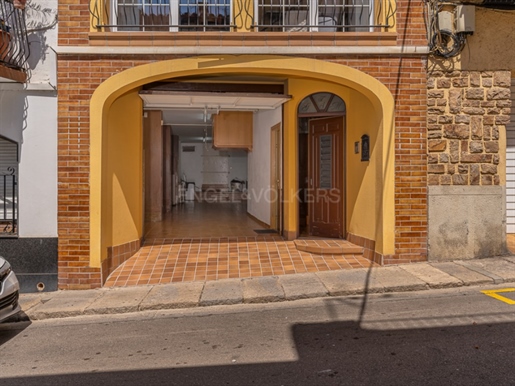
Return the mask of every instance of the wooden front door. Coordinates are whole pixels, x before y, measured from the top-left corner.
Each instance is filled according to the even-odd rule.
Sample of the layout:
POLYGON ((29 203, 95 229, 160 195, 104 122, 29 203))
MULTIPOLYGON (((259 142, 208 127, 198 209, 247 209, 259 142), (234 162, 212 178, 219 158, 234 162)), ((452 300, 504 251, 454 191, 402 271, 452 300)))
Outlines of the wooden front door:
POLYGON ((282 200, 281 164, 281 124, 276 124, 271 129, 271 141, 270 152, 271 156, 270 163, 270 174, 271 178, 270 183, 270 197, 271 205, 270 224, 270 228, 277 231, 280 234, 282 230, 282 210, 281 206, 282 200))
POLYGON ((330 117, 332 118, 314 119, 310 120, 309 127, 309 149, 308 192, 307 196, 309 219, 309 234, 315 236, 338 238, 343 238, 345 230, 344 199, 344 117, 330 117))

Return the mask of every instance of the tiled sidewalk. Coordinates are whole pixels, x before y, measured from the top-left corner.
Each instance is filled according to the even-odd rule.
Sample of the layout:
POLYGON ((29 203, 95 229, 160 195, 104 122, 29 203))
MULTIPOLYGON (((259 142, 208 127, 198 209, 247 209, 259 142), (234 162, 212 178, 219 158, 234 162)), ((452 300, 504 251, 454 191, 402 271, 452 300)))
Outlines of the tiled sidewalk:
POLYGON ((375 265, 361 255, 333 255, 329 254, 319 255, 297 250, 293 241, 285 241, 281 236, 258 236, 253 237, 211 238, 188 239, 184 238, 147 240, 141 250, 114 271, 105 283, 105 287, 112 287, 212 280, 231 278, 243 278, 302 273, 359 268, 367 268, 375 265))

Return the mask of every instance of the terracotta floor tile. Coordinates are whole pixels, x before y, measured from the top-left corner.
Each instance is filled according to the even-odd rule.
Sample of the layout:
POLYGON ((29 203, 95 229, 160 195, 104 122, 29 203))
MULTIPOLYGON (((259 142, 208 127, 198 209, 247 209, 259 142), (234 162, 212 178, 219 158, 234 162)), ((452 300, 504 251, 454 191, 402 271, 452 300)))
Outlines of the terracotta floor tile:
MULTIPOLYGON (((218 280, 225 278, 236 278, 253 277, 369 267, 376 265, 360 255, 315 255, 297 250, 294 241, 286 241, 276 235, 268 235, 258 236, 253 230, 263 228, 249 217, 243 204, 200 204, 195 202, 176 206, 170 214, 165 215, 165 220, 159 223, 146 224, 145 242, 141 249, 124 263, 115 269, 106 281, 106 287, 191 281, 218 280), (192 229, 196 237, 191 236, 192 229)), ((335 246, 345 244, 344 240, 316 239, 316 245, 335 246)), ((515 235, 511 244, 515 245, 515 235)))

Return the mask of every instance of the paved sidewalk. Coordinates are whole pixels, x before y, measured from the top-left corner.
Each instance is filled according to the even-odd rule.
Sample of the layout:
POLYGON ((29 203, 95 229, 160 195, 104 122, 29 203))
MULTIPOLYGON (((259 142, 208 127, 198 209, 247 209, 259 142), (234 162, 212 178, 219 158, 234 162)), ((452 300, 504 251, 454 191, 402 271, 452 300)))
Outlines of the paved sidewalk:
POLYGON ((339 296, 372 293, 414 291, 475 285, 485 285, 515 282, 515 256, 436 263, 417 263, 393 266, 334 271, 241 279, 225 279, 216 281, 196 282, 187 282, 163 285, 155 285, 75 291, 61 291, 37 294, 22 294, 20 300, 23 311, 32 320, 68 317, 92 314, 111 314, 153 310, 198 307, 216 305, 247 303, 262 303, 331 296, 339 296))

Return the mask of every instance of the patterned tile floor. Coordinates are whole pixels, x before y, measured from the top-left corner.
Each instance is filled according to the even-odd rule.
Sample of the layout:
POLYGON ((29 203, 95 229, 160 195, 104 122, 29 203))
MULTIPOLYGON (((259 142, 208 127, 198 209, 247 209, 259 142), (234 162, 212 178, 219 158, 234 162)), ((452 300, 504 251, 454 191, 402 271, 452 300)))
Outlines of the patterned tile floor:
POLYGON ((297 250, 293 241, 285 241, 282 237, 275 235, 258 236, 254 230, 263 228, 246 215, 246 207, 241 204, 207 204, 191 203, 176 210, 161 223, 155 223, 146 234, 146 241, 141 249, 112 273, 105 283, 106 287, 154 284, 162 284, 177 282, 215 280, 227 278, 242 278, 336 270, 369 267, 375 264, 360 255, 319 255, 297 250))

